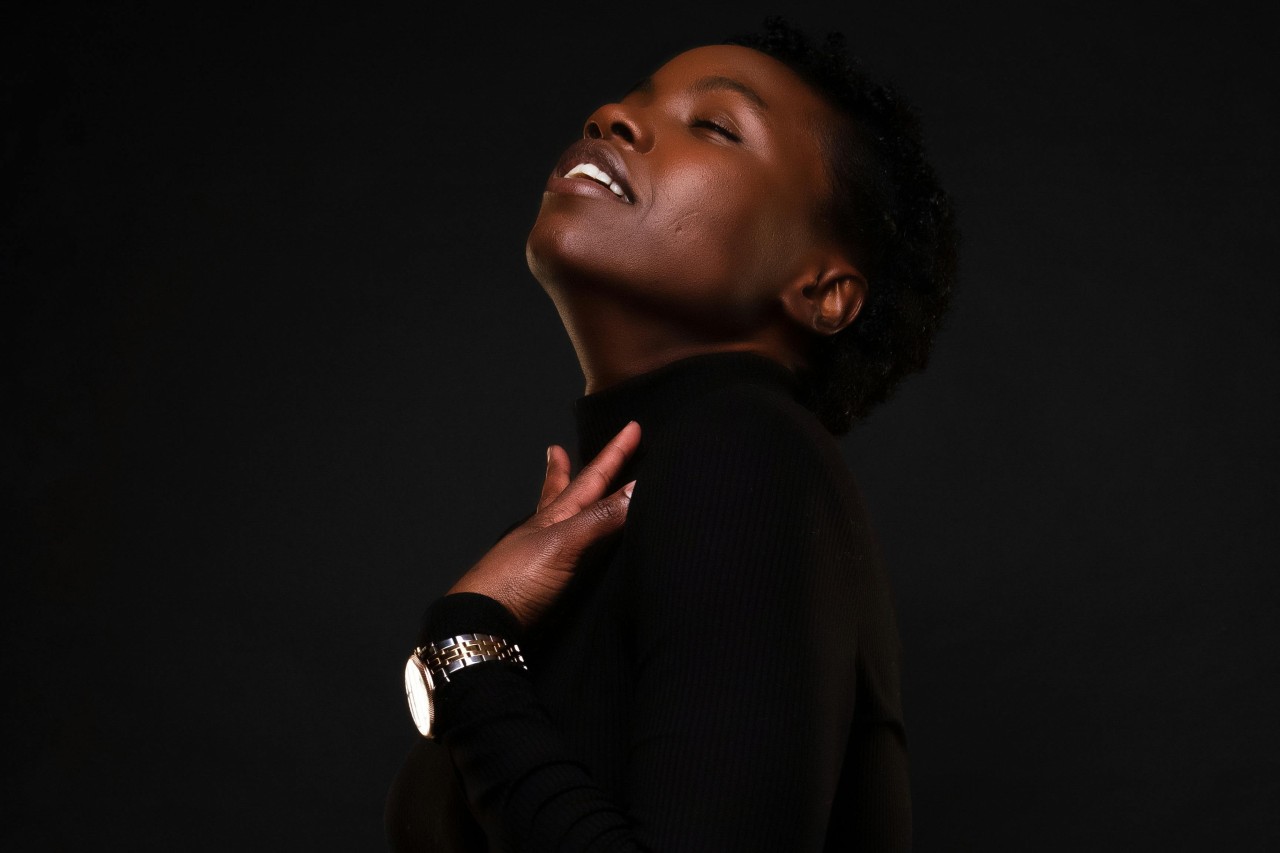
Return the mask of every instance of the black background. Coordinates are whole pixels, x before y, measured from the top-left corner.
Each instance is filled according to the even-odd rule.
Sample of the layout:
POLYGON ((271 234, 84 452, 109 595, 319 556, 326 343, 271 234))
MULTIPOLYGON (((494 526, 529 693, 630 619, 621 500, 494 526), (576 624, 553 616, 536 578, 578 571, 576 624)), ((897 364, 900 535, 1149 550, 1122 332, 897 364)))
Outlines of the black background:
POLYGON ((401 669, 421 610, 536 501, 547 443, 572 444, 571 401, 582 392, 581 371, 551 303, 526 270, 522 247, 548 170, 590 111, 681 50, 753 28, 777 10, 814 32, 844 29, 860 56, 919 105, 937 167, 956 199, 966 240, 958 299, 931 366, 842 443, 864 489, 894 577, 902 631, 919 850, 1265 850, 1280 844, 1278 710, 1277 467, 1276 78, 1261 4, 872 4, 588 5, 453 13, 424 2, 386 6, 46 5, 4 13, 4 479, 18 491, 4 575, 5 850, 380 850, 382 799, 414 735, 401 694, 401 669))

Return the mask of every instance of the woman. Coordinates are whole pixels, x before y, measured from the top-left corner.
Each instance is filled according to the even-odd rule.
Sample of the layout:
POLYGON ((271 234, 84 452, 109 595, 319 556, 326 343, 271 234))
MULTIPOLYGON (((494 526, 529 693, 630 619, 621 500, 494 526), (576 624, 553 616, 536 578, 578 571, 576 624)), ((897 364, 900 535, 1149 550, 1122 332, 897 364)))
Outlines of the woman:
POLYGON ((819 47, 775 18, 762 34, 685 51, 593 115, 553 170, 526 248, 530 269, 552 298, 576 348, 587 381, 576 405, 578 459, 591 461, 573 478, 567 450, 551 446, 538 509, 513 527, 430 608, 408 669, 423 737, 393 785, 387 811, 388 835, 396 850, 899 850, 910 846, 910 803, 899 689, 899 646, 889 588, 852 478, 834 439, 890 393, 902 376, 923 367, 953 279, 955 236, 948 202, 924 159, 916 122, 892 92, 867 80, 843 55, 838 37, 819 47))

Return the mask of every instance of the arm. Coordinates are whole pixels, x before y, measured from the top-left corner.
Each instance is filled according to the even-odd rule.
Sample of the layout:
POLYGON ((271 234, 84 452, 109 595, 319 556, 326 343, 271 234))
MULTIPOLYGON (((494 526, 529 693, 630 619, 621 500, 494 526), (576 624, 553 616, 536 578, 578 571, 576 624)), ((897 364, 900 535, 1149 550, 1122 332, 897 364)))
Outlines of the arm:
MULTIPOLYGON (((515 667, 489 665, 462 669, 452 681, 438 690, 436 724, 440 737, 460 775, 470 806, 496 849, 530 851, 647 851, 630 831, 629 822, 564 747, 526 672, 515 667)), ((429 607, 422 636, 447 636, 462 632, 479 631, 520 638, 521 634, 510 612, 495 600, 471 592, 447 595, 429 607)))
POLYGON ((785 413, 744 400, 708 407, 695 432, 664 436, 664 447, 654 447, 644 483, 661 483, 662 489, 646 491, 639 483, 628 520, 630 541, 634 542, 632 588, 637 610, 639 677, 627 799, 637 830, 659 850, 821 850, 853 712, 856 640, 852 615, 852 547, 848 524, 826 460, 785 413))
MULTIPOLYGON (((825 490, 821 460, 769 412, 720 411, 707 414, 721 422, 654 447, 629 514, 629 541, 643 545, 628 568, 637 606, 639 677, 627 812, 607 796, 565 750, 523 671, 496 667, 478 668, 451 684, 440 708, 440 734, 464 780, 470 802, 493 837, 529 850, 763 850, 821 848, 852 710, 853 627, 840 617, 847 597, 838 504, 825 490), (743 416, 755 418, 755 429, 742 430, 743 416)), ((432 606, 426 633, 441 636, 463 629, 501 633, 507 614, 492 601, 487 615, 467 613, 464 596, 448 596, 432 606)))
MULTIPOLYGON (((470 805, 497 849, 598 849, 610 833, 591 820, 598 791, 567 755, 522 668, 488 664, 462 669, 436 688, 434 730, 458 773, 470 805), (570 827, 560 817, 569 814, 570 827)), ((429 609, 419 639, 420 644, 463 633, 480 632, 500 635, 520 643, 525 629, 538 621, 572 574, 581 553, 590 543, 621 529, 630 501, 630 485, 608 497, 603 494, 637 446, 639 427, 630 423, 572 480, 566 453, 554 444, 548 451, 548 469, 537 511, 514 526, 429 609)), ((389 836, 405 840, 399 849, 431 849, 442 833, 405 832, 419 828, 412 805, 406 814, 402 797, 394 798, 396 808, 389 809, 389 836)), ((454 837, 456 849, 473 849, 454 837)), ((447 821, 450 831, 464 821, 447 821)))

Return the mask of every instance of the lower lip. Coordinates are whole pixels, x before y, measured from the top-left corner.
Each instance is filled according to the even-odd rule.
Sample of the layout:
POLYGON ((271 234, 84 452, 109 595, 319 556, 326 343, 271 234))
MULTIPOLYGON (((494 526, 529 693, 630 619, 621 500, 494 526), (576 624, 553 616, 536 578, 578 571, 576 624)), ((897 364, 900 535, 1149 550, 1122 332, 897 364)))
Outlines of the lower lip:
POLYGON ((603 198, 622 203, 629 203, 617 196, 612 190, 593 180, 582 178, 564 178, 553 175, 547 180, 546 191, 554 193, 603 198))

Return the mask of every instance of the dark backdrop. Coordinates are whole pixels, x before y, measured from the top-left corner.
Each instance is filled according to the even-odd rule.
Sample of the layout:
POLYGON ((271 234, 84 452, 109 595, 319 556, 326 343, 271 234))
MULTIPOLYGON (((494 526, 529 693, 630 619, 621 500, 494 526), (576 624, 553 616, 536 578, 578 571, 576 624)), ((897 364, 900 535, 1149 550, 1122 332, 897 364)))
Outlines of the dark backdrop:
MULTIPOLYGON (((439 4, 247 7, 140 2, 75 8, 44 4, 4 12, 3 158, 4 478, 18 492, 4 574, 5 819, 4 850, 379 850, 383 795, 414 735, 402 698, 401 671, 421 610, 536 501, 547 443, 573 444, 571 405, 583 380, 554 308, 526 269, 522 250, 547 171, 591 110, 680 50, 755 27, 774 5, 529 7, 517 15, 442 12, 439 4)), ((842 443, 866 494, 894 578, 906 653, 905 692, 920 850, 1265 850, 1280 844, 1275 549, 1277 496, 1276 77, 1266 25, 1242 3, 1165 5, 1121 12, 1112 4, 903 4, 788 4, 787 15, 814 31, 843 28, 867 63, 919 104, 938 168, 957 199, 966 240, 957 304, 930 368, 842 443)))

